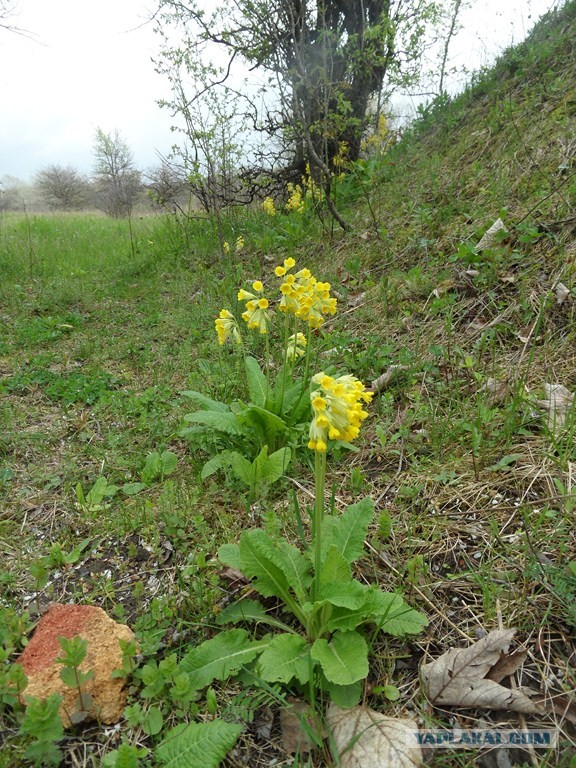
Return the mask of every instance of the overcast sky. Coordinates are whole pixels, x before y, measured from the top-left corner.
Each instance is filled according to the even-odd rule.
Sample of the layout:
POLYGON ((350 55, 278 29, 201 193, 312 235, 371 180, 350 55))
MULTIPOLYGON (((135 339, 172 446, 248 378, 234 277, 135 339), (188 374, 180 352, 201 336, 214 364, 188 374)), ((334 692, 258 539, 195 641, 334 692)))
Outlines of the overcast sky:
MULTIPOLYGON (((154 0, 17 0, 17 13, 8 20, 33 34, 29 38, 0 28, 0 178, 8 174, 29 181, 38 170, 51 164, 70 165, 88 174, 93 166, 92 150, 95 128, 100 127, 107 132, 119 130, 133 151, 136 164, 140 170, 158 164, 158 152, 166 155, 175 138, 170 131, 171 118, 168 112, 157 107, 157 100, 168 95, 167 84, 155 71, 150 58, 157 53, 158 38, 146 21, 155 7, 154 0)), ((488 63, 505 47, 524 38, 534 22, 554 4, 554 0, 473 0, 474 8, 463 17, 466 27, 455 48, 455 63, 475 68, 488 63)))

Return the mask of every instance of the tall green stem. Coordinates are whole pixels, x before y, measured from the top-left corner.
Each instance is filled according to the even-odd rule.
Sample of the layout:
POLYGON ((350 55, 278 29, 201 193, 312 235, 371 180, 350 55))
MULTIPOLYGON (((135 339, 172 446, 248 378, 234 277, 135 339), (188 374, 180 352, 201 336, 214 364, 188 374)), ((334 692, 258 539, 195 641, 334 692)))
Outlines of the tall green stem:
POLYGON ((279 415, 283 415, 283 401, 285 389, 287 370, 288 354, 289 324, 289 313, 285 313, 284 334, 283 360, 282 371, 281 389, 279 401, 277 405, 276 412, 279 415))
POLYGON ((265 333, 265 350, 266 360, 265 371, 267 390, 265 407, 267 408, 271 405, 268 401, 268 397, 271 390, 270 385, 270 350, 269 333, 265 333))
POLYGON ((314 564, 315 574, 313 586, 313 602, 316 600, 320 587, 321 555, 322 542, 321 533, 324 514, 324 498, 326 467, 326 452, 315 451, 315 499, 312 526, 314 550, 314 564))
MULTIPOLYGON (((310 329, 307 339, 304 367, 304 371, 301 379, 302 385, 301 391, 298 399, 293 409, 293 413, 297 413, 307 388, 310 364, 312 341, 312 329, 310 329)), ((287 422, 292 426, 292 418, 287 422)))

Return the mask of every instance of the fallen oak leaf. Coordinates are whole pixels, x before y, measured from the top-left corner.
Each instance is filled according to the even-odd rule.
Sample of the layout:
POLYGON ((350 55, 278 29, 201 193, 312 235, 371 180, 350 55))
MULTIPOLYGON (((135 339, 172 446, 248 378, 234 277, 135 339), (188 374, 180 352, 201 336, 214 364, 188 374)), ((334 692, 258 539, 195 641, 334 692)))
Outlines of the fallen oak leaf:
POLYGON ((555 431, 564 427, 568 411, 572 408, 574 398, 574 394, 561 384, 544 384, 545 399, 537 401, 537 404, 547 411, 547 423, 550 430, 555 431))
POLYGON ((282 708, 280 712, 280 722, 283 748, 289 754, 304 754, 312 751, 325 735, 324 733, 319 737, 317 733, 318 727, 315 723, 314 711, 309 703, 290 697, 288 707, 282 708))
POLYGON ((349 709, 342 709, 331 703, 326 718, 339 760, 338 765, 342 768, 418 768, 424 763, 419 741, 417 723, 412 720, 387 717, 367 707, 359 706, 349 709))
POLYGON ((476 246, 476 251, 481 251, 494 245, 500 243, 500 232, 507 234, 508 230, 501 219, 499 217, 484 234, 476 246))
POLYGON ((519 667, 523 659, 521 654, 507 654, 516 629, 490 631, 485 637, 468 647, 461 649, 455 648, 451 649, 435 660, 422 666, 421 671, 422 684, 425 695, 432 704, 462 707, 482 707, 527 713, 544 713, 543 707, 534 701, 520 689, 508 689, 489 677, 491 671, 496 669, 496 676, 502 679, 502 675, 498 674, 498 667, 504 667, 508 674, 519 667), (507 657, 506 664, 502 660, 503 656, 507 657))
POLYGON ((555 283, 554 289, 556 297, 556 301, 558 305, 562 305, 571 294, 571 290, 561 282, 555 283))
POLYGON ((528 649, 519 649, 511 653, 502 653, 495 665, 487 673, 486 678, 499 684, 504 678, 508 677, 516 672, 522 664, 528 655, 528 649))

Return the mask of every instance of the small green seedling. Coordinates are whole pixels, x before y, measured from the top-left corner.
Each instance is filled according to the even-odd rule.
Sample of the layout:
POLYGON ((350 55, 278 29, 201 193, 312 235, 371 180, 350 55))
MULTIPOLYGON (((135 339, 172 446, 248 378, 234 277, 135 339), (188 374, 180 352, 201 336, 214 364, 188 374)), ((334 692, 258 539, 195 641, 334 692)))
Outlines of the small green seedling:
POLYGON ((72 638, 58 637, 58 641, 63 651, 63 655, 57 658, 56 662, 65 665, 59 675, 67 687, 76 688, 78 692, 77 709, 74 713, 70 714, 70 719, 73 724, 77 724, 85 720, 89 709, 92 705, 92 695, 82 692, 82 686, 94 677, 94 671, 83 672, 79 668, 87 655, 87 641, 79 636, 72 638))

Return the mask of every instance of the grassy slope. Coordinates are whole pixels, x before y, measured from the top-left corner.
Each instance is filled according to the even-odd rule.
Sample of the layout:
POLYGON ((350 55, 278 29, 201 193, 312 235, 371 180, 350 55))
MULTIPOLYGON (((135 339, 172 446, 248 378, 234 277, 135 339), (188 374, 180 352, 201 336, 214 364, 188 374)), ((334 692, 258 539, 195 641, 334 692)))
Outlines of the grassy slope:
MULTIPOLYGON (((236 288, 247 276, 258 277, 289 252, 339 286, 341 310, 324 338, 325 349, 336 349, 338 365, 368 382, 395 364, 406 366, 374 402, 359 453, 334 469, 336 497, 343 503, 370 492, 382 517, 380 533, 375 529, 363 567, 364 577, 401 590, 432 619, 426 635, 408 644, 375 644, 370 684, 395 683, 403 693, 396 706, 368 694, 369 703, 392 712, 410 712, 425 724, 451 721, 427 705, 418 688, 416 663, 499 625, 516 626, 531 652, 521 682, 558 694, 575 688, 573 668, 576 584, 568 565, 576 560, 574 536, 574 408, 562 433, 548 430, 538 405, 546 382, 576 390, 574 320, 576 276, 574 142, 576 131, 576 5, 572 2, 552 24, 540 24, 529 42, 511 52, 456 102, 431 112, 361 183, 353 182, 343 209, 355 225, 354 234, 329 239, 312 223, 285 242, 270 235, 261 219, 231 219, 230 240, 243 233, 248 246, 241 260, 212 267, 215 237, 197 225, 185 239, 168 221, 135 220, 132 235, 125 223, 83 218, 4 218, 0 224, 2 270, 0 360, 0 466, 10 471, 0 485, 4 599, 19 614, 39 582, 38 555, 49 556, 47 582, 37 600, 89 600, 138 625, 150 656, 203 636, 226 589, 209 562, 219 544, 253 522, 236 488, 197 482, 200 461, 174 436, 186 407, 177 393, 195 387, 222 399, 235 393, 235 370, 227 355, 215 354, 211 319, 222 305, 232 305, 236 288), (78 482, 86 491, 100 474, 117 484, 137 479, 148 451, 173 449, 180 458, 177 474, 135 498, 117 494, 91 514, 77 509, 75 491, 78 482), (509 231, 501 244, 479 254, 472 247, 499 216, 509 231), (558 305, 554 287, 561 280, 574 294, 558 305), (63 560, 85 538, 97 545, 63 560), (498 395, 490 396, 490 379, 499 383, 498 395)), ((278 754, 278 745, 247 733, 243 743, 254 765, 278 754)), ((96 766, 107 739, 94 727, 94 757, 84 758, 82 734, 67 745, 70 755, 96 766)), ((8 736, 5 766, 21 765, 19 739, 8 736)), ((474 765, 474 757, 442 755, 433 766, 474 765)), ((284 523, 282 494, 269 502, 284 523)), ((311 481, 303 467, 298 481, 307 488, 311 481)), ((544 765, 568 764, 553 754, 544 765)))

